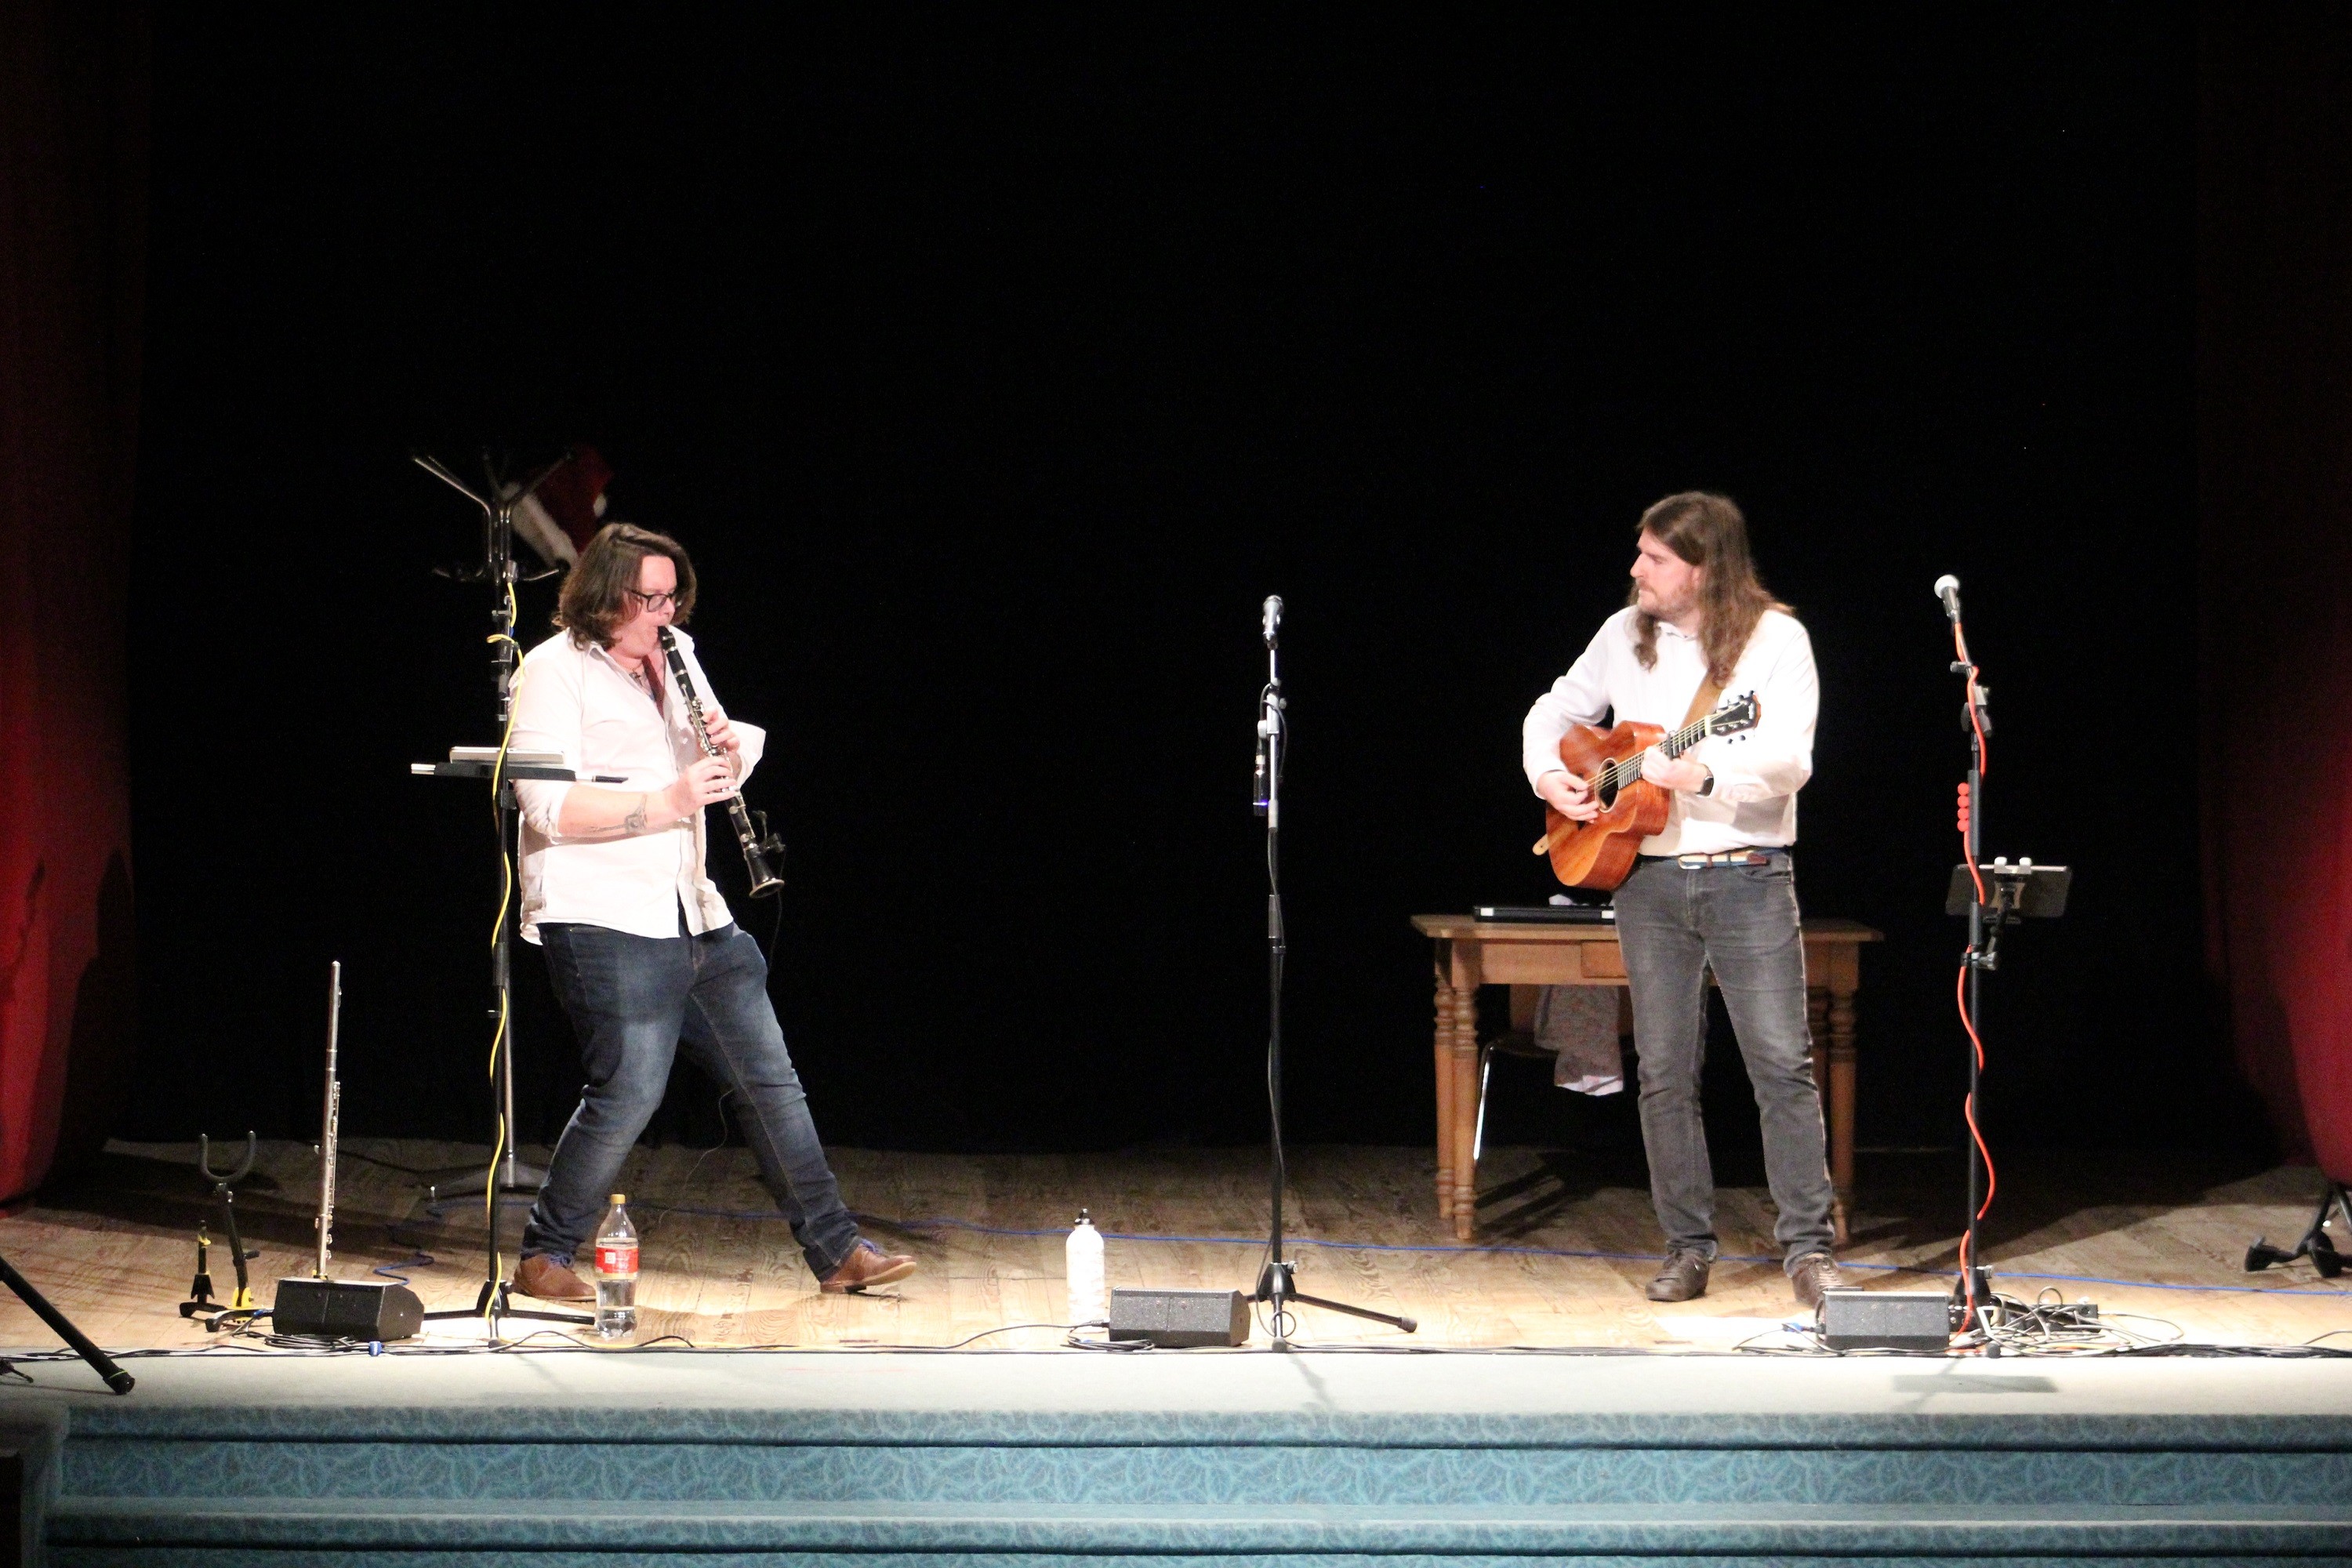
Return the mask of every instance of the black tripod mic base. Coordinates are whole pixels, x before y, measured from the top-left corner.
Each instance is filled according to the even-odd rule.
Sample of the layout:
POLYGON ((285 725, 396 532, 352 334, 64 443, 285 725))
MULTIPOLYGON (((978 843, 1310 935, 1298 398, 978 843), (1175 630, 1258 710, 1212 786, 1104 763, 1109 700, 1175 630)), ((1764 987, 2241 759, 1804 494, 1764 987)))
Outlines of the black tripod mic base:
POLYGON ((1308 1305, 1392 1326, 1405 1332, 1414 1332, 1418 1322, 1410 1317, 1392 1315, 1293 1291, 1284 1299, 1287 1301, 1308 1305))

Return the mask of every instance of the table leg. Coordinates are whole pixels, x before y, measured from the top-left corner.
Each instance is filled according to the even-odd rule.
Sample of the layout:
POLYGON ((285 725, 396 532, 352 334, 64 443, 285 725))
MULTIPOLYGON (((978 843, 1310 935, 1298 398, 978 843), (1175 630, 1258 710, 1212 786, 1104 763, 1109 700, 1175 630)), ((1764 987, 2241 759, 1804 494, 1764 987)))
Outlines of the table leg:
POLYGON ((1844 1215, 1853 1187, 1853 1128, 1855 1103, 1855 991, 1850 987, 1832 991, 1829 1006, 1829 1102, 1832 1130, 1832 1173, 1837 1202, 1839 1243, 1845 1241, 1844 1215))
POLYGON ((1476 1023, 1476 987, 1456 988, 1454 993, 1452 1130, 1453 1198, 1452 1217, 1457 1240, 1469 1240, 1475 1224, 1475 1162, 1474 1156, 1480 1094, 1476 1023))
POLYGON ((1454 1021, 1454 991, 1442 967, 1437 975, 1435 988, 1434 1067, 1436 1110, 1436 1165, 1435 1179, 1438 1213, 1441 1219, 1451 1218, 1453 1205, 1453 1105, 1454 1082, 1452 1064, 1454 1021))

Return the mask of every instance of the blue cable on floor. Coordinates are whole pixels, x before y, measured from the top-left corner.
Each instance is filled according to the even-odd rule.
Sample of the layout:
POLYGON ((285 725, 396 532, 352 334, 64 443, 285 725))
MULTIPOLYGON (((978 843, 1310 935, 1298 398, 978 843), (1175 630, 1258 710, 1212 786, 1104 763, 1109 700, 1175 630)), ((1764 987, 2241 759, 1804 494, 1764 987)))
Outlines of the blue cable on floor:
MULTIPOLYGON (((1391 1244, 1286 1238, 1286 1246, 1382 1253, 1556 1257, 1595 1260, 1655 1262, 1661 1255, 1502 1245, 1465 1246, 1391 1244)), ((2344 1289, 2176 1284, 2064 1274, 2011 1272, 1993 1268, 1997 1279, 2092 1284, 2168 1291, 2347 1298, 2352 1293, 2344 1289)), ((1044 1238, 1067 1236, 1065 1229, 992 1226, 947 1216, 911 1221, 860 1214, 852 1217, 908 1231, 955 1229, 981 1235, 1044 1238)), ((1129 1242, 1265 1247, 1267 1238, 1106 1232, 1103 1237, 1129 1242)), ((659 1212, 754 1221, 776 1221, 783 1216, 773 1211, 741 1211, 685 1205, 663 1205, 659 1212)), ((1841 1261, 1838 1266, 1843 1270, 1919 1274, 1940 1278, 1944 1272, 1914 1266, 1841 1261)), ((1726 1255, 1717 1261, 1779 1266, 1781 1260, 1774 1258, 1726 1255)))

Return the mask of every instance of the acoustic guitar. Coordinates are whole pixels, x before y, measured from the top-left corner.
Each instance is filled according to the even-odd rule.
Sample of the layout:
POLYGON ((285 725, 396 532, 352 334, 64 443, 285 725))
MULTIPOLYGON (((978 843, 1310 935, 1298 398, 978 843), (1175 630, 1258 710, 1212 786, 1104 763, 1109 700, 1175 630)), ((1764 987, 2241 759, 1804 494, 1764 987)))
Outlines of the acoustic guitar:
POLYGON ((1535 844, 1533 853, 1549 856, 1554 874, 1565 886, 1600 890, 1614 889, 1632 873, 1641 842, 1664 829, 1670 813, 1671 792, 1641 778, 1643 753, 1654 745, 1672 760, 1709 736, 1733 733, 1754 728, 1760 716, 1760 702, 1751 691, 1668 734, 1660 725, 1622 722, 1605 731, 1586 725, 1571 725, 1558 747, 1564 767, 1590 784, 1602 808, 1593 819, 1578 823, 1547 805, 1547 834, 1535 844))

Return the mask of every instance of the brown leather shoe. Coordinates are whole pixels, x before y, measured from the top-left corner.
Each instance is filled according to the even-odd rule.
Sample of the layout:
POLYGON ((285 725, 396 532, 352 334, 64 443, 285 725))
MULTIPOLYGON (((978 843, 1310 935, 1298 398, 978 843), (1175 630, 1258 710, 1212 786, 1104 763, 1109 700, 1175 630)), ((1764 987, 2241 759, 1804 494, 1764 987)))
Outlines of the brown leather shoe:
POLYGON ((870 1287, 898 1281, 916 1272, 919 1264, 913 1256, 887 1254, 870 1241, 861 1238, 846 1258, 819 1282, 823 1293, 858 1293, 870 1287))
POLYGON ((1796 1299, 1804 1307, 1816 1313, 1821 1310, 1824 1291, 1844 1288, 1842 1275, 1832 1257, 1829 1253, 1814 1252, 1800 1257, 1789 1270, 1796 1299))
POLYGON ((588 1301, 595 1300, 595 1289, 581 1279, 566 1262, 546 1255, 525 1256, 517 1269, 512 1288, 520 1293, 546 1301, 588 1301))
POLYGON ((1668 1255, 1660 1271, 1646 1287, 1645 1293, 1650 1300, 1663 1302, 1678 1302, 1696 1299, 1705 1292, 1710 1269, 1710 1261, 1703 1253, 1693 1250, 1675 1250, 1668 1255))

